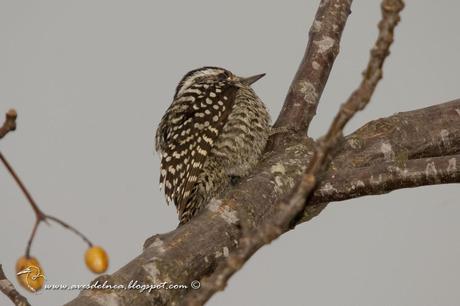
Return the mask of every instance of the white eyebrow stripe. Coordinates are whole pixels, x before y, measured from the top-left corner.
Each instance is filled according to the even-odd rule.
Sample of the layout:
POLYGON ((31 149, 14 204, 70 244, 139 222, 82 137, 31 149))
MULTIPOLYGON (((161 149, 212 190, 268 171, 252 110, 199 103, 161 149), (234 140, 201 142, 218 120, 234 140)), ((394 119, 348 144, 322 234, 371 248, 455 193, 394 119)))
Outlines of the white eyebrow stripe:
POLYGON ((197 71, 192 75, 187 78, 178 92, 178 96, 179 96, 188 88, 194 83, 197 78, 209 75, 217 75, 224 72, 225 71, 221 69, 207 68, 206 69, 197 71))

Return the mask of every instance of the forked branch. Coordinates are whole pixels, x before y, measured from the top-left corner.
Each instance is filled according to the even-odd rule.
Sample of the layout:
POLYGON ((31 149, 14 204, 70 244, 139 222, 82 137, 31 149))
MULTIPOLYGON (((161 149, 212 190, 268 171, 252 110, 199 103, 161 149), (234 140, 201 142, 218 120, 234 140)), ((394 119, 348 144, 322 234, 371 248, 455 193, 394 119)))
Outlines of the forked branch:
POLYGON ((216 292, 224 289, 229 278, 242 267, 247 260, 262 246, 269 243, 286 231, 293 220, 305 207, 306 200, 317 184, 319 176, 327 163, 327 157, 341 135, 346 124, 353 116, 367 105, 379 81, 382 77, 382 68, 384 61, 389 54, 389 49, 393 41, 393 31, 400 19, 399 13, 404 7, 402 0, 384 0, 381 5, 382 13, 382 19, 379 24, 379 34, 376 42, 372 50, 368 65, 363 74, 363 80, 358 88, 342 106, 332 123, 326 135, 319 141, 313 156, 302 178, 294 190, 289 199, 278 204, 279 209, 272 217, 267 219, 261 226, 242 237, 240 241, 240 247, 218 266, 216 270, 207 278, 203 281, 200 290, 190 292, 184 301, 183 305, 202 305, 216 292))

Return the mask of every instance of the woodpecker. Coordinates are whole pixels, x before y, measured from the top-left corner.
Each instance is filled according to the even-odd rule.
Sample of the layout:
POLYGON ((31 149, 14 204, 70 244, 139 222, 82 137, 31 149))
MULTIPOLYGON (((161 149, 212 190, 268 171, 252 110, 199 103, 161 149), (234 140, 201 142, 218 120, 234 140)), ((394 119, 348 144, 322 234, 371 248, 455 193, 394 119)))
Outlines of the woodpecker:
POLYGON ((250 86, 266 74, 261 74, 246 78, 237 76, 225 69, 217 67, 203 67, 189 72, 182 78, 177 87, 171 104, 162 118, 156 131, 155 147, 161 158, 160 185, 164 190, 168 204, 173 202, 177 209, 180 225, 187 222, 214 197, 218 195, 236 178, 246 177, 260 159, 270 133, 270 116, 264 104, 250 86))

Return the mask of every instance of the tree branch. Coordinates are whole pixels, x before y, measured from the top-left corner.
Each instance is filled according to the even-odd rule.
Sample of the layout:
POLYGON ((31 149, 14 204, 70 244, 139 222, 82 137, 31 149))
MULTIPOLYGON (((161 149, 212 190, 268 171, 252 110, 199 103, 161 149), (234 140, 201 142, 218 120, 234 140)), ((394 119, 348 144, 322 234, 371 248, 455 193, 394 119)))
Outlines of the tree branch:
MULTIPOLYGON (((133 279, 145 284, 160 283, 165 281, 180 284, 189 284, 194 280, 200 280, 213 272, 221 261, 235 251, 242 235, 240 224, 244 225, 248 231, 258 228, 273 217, 278 203, 287 197, 302 178, 306 166, 311 160, 315 145, 312 140, 299 134, 286 134, 278 138, 279 145, 273 146, 250 176, 228 191, 218 199, 213 199, 205 209, 188 223, 168 233, 151 237, 146 241, 144 252, 113 274, 98 278, 116 284, 126 284, 133 279)), ((457 101, 422 110, 400 114, 372 122, 346 138, 339 145, 322 184, 326 184, 331 179, 336 167, 347 165, 346 171, 358 170, 358 167, 374 167, 373 159, 399 165, 399 150, 407 152, 406 168, 416 172, 416 162, 409 161, 409 155, 413 160, 427 158, 433 151, 439 138, 426 139, 421 125, 426 125, 426 119, 446 110, 451 119, 457 121, 433 121, 434 128, 441 132, 444 128, 451 132, 452 122, 458 123, 458 118, 451 116, 457 101), (386 145, 382 146, 385 141, 390 141, 392 147, 391 152, 386 145), (406 137, 411 137, 409 144, 404 145, 406 137), (347 162, 346 157, 359 156, 347 162), (381 130, 380 123, 389 127, 381 130), (396 136, 394 144, 392 138, 396 136)), ((148 294, 140 294, 134 290, 102 291, 84 291, 67 306, 126 305, 176 305, 183 300, 189 290, 155 290, 148 294)), ((305 207, 309 219, 318 214, 326 205, 315 192, 312 201, 317 197, 317 204, 305 207)), ((460 144, 460 138, 451 133, 442 152, 455 151, 460 144)), ((419 184, 434 184, 437 180, 419 180, 419 184)), ((440 160, 435 162, 436 169, 447 166, 440 160)))
POLYGON ((30 305, 26 298, 19 293, 14 287, 12 283, 7 279, 6 274, 5 276, 1 263, 0 265, 0 291, 4 293, 16 306, 30 306, 30 305))
MULTIPOLYGON (((147 283, 169 281, 184 284, 199 279, 215 270, 220 258, 228 256, 234 251, 242 234, 238 224, 245 224, 249 230, 272 224, 273 216, 279 213, 275 204, 292 192, 292 188, 298 183, 303 175, 306 164, 310 165, 304 184, 298 191, 295 204, 298 211, 303 208, 305 196, 314 186, 314 178, 324 161, 327 151, 334 144, 341 129, 352 113, 346 111, 352 109, 357 110, 363 107, 362 101, 369 97, 380 75, 380 65, 369 65, 373 67, 363 83, 366 88, 353 95, 342 110, 321 148, 316 153, 315 162, 311 163, 315 145, 310 139, 297 135, 283 138, 284 146, 276 146, 264 158, 252 176, 243 180, 241 184, 230 190, 220 199, 213 199, 206 208, 190 222, 167 234, 155 236, 146 241, 144 252, 117 272, 109 276, 105 276, 104 280, 115 283, 126 283, 133 279, 147 283), (237 214, 243 208, 247 210, 245 214, 237 214), (242 215, 246 220, 240 220, 242 215)), ((110 301, 119 301, 125 304, 148 305, 153 302, 159 305, 169 304, 174 305, 182 301, 187 290, 156 291, 148 295, 119 291, 109 293, 83 291, 78 298, 66 305, 102 305, 110 301)), ((218 286, 225 282, 225 278, 237 270, 239 263, 231 260, 229 265, 223 265, 224 269, 230 267, 223 279, 219 279, 218 286)), ((286 216, 283 221, 281 231, 288 230, 287 225, 295 212, 288 209, 283 212, 286 216)), ((251 244, 244 255, 249 256, 266 241, 258 239, 255 244, 251 244)), ((326 204, 319 204, 308 208, 311 217, 320 212, 326 204)), ((380 56, 382 62, 388 52, 374 52, 369 63, 373 63, 373 56, 380 56)), ((214 292, 213 279, 206 291, 205 299, 214 292)), ((388 48, 391 41, 387 39, 383 47, 388 48)), ((389 22, 397 23, 397 18, 388 18, 389 22)), ((280 229, 275 229, 274 233, 279 234, 280 229)), ((203 287, 198 292, 204 292, 203 287)), ((241 244, 238 250, 242 249, 241 244)))
MULTIPOLYGON (((309 32, 309 39, 304 56, 301 62, 288 92, 282 109, 274 126, 276 128, 284 127, 304 134, 307 131, 309 124, 315 115, 319 101, 336 57, 339 52, 339 43, 348 17, 351 12, 351 0, 322 0, 316 13, 315 18, 309 32)), ((274 142, 278 142, 282 135, 275 135, 274 142)))
POLYGON ((184 301, 183 305, 196 306, 202 305, 216 292, 224 289, 229 278, 240 269, 258 249, 274 240, 287 231, 290 224, 299 213, 304 209, 307 198, 316 186, 318 179, 327 163, 327 157, 336 144, 343 131, 344 127, 353 116, 367 105, 379 81, 382 77, 382 66, 389 53, 389 49, 393 41, 393 32, 400 19, 399 13, 405 7, 401 0, 382 0, 382 19, 379 24, 379 34, 376 42, 371 52, 369 63, 363 75, 363 79, 360 85, 343 105, 333 121, 326 135, 320 140, 311 160, 300 181, 289 198, 276 205, 278 208, 274 215, 257 228, 242 237, 240 247, 217 267, 211 276, 203 280, 200 290, 190 292, 184 301))
POLYGON ((340 169, 354 167, 363 167, 378 164, 384 161, 402 160, 449 155, 460 152, 460 103, 460 99, 416 110, 398 113, 392 116, 371 121, 353 133, 347 136, 335 155, 331 168, 340 169))
MULTIPOLYGON (((200 280, 214 270, 217 264, 230 253, 234 251, 242 234, 238 223, 242 222, 236 211, 242 208, 247 209, 247 224, 253 228, 257 228, 272 215, 276 203, 287 196, 301 176, 312 155, 312 141, 304 137, 290 136, 285 138, 283 145, 268 153, 251 176, 245 179, 221 198, 215 200, 190 222, 168 233, 154 236, 146 240, 144 252, 110 276, 105 276, 104 279, 116 284, 126 284, 131 280, 137 280, 141 283, 151 284, 165 281, 181 284, 189 284, 194 280, 200 280)), ((455 109, 460 108, 460 100, 403 113, 370 122, 351 135, 346 137, 332 161, 326 175, 311 200, 312 205, 307 205, 302 222, 310 219, 318 214, 326 205, 328 201, 346 199, 338 193, 334 195, 327 193, 321 194, 320 190, 329 184, 339 191, 348 188, 340 184, 364 179, 359 175, 369 170, 378 179, 378 167, 385 159, 380 143, 392 137, 404 143, 407 136, 413 144, 431 140, 426 139, 422 127, 427 124, 426 118, 434 118, 438 114, 445 114, 450 118, 436 125, 437 130, 450 129, 456 117, 460 118, 455 109), (348 169, 334 169, 331 165, 341 165, 346 156, 350 157, 348 169), (349 141, 358 134, 362 141, 360 147, 351 147, 349 141), (409 122, 408 127, 413 133, 406 132, 404 122, 409 122), (375 164, 369 162, 372 157, 381 160, 375 164), (391 129, 380 130, 379 127, 392 125, 391 129), (359 154, 363 149, 369 156, 359 154), (340 177, 340 170, 344 170, 344 174, 340 177)), ((134 290, 109 291, 82 291, 77 298, 67 304, 69 306, 80 306, 111 305, 109 301, 117 301, 123 305, 151 305, 153 300, 156 305, 176 304, 184 298, 188 290, 155 290, 150 295, 140 294, 134 290)), ((420 180, 412 185, 385 184, 383 180, 379 184, 386 188, 384 193, 406 187, 414 187, 442 183, 442 180, 420 180)), ((387 166, 397 165, 403 160, 396 158, 381 166, 382 175, 390 173, 387 166)), ((435 160, 435 169, 447 169, 450 158, 435 160)), ((460 136, 452 139, 448 146, 456 147, 460 145, 460 136)), ((411 160, 407 160, 405 168, 415 173, 415 169, 411 160)), ((460 182, 457 160, 455 177, 451 177, 452 181, 460 182)), ((357 192, 353 196, 370 195, 374 191, 370 190, 362 195, 357 192)), ((382 194, 382 188, 373 190, 382 194)), ((410 183, 410 175, 405 182, 410 183)))
POLYGON ((415 159, 404 161, 385 162, 372 166, 341 171, 336 174, 328 173, 310 201, 311 204, 345 200, 368 195, 375 195, 387 193, 394 190, 405 188, 437 184, 456 183, 460 183, 460 154, 455 155, 427 158, 415 159))
POLYGON ((435 167, 438 161, 444 161, 445 171, 451 158, 455 158, 460 152, 460 99, 417 110, 399 113, 389 117, 372 121, 346 137, 337 150, 321 183, 313 195, 309 203, 313 204, 344 200, 366 195, 386 193, 396 189, 443 183, 455 183, 460 181, 458 175, 446 175, 436 180, 428 180, 424 181, 412 180, 413 176, 422 175, 427 171, 423 166, 431 161, 430 157, 435 158, 435 167), (393 172, 397 169, 408 173, 404 176, 398 176, 393 172), (350 194, 346 195, 345 190, 349 190, 350 194), (364 182, 373 182, 371 186, 364 182), (365 183, 363 187, 361 182, 365 183))
POLYGON ((17 114, 15 110, 14 109, 10 109, 6 114, 5 116, 5 120, 3 124, 0 128, 0 139, 4 137, 8 133, 11 131, 14 131, 16 128, 16 122, 17 114))
POLYGON ((83 240, 90 247, 92 247, 92 244, 88 238, 72 226, 61 220, 55 217, 46 214, 41 210, 29 191, 5 156, 0 152, 0 160, 11 175, 25 196, 32 208, 34 212, 36 217, 34 225, 26 247, 25 255, 28 259, 30 256, 30 250, 38 228, 41 222, 45 222, 48 223, 48 220, 54 221, 62 226, 67 229, 73 232, 83 240))

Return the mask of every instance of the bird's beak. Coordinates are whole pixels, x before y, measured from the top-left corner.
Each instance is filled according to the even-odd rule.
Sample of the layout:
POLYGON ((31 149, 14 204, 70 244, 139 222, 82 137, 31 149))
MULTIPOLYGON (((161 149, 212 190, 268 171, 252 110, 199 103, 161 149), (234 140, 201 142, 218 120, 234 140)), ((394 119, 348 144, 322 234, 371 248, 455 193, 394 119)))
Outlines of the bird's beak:
POLYGON ((241 82, 247 85, 250 85, 254 83, 258 80, 265 76, 265 73, 261 74, 260 74, 244 78, 241 78, 241 82))

